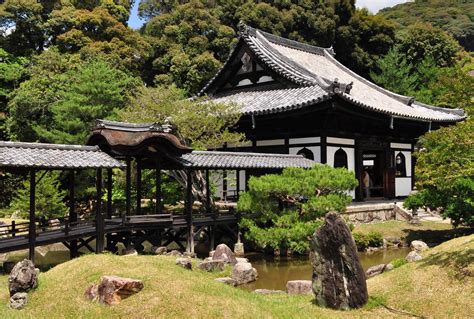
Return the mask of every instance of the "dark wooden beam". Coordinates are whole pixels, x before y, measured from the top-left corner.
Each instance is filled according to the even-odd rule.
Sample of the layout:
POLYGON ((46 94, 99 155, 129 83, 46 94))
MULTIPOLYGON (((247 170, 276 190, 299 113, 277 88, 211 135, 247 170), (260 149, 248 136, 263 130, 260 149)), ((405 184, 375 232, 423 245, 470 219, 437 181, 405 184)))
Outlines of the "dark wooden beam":
POLYGON ((189 252, 194 252, 194 243, 193 226, 193 222, 192 209, 193 205, 192 182, 192 172, 187 170, 186 175, 187 173, 186 196, 186 217, 188 234, 187 239, 187 245, 186 250, 189 252))
POLYGON ((240 171, 238 170, 236 170, 236 197, 237 201, 239 199, 240 183, 240 171))
POLYGON ((35 252, 36 231, 35 216, 35 201, 36 179, 36 172, 33 168, 30 172, 30 196, 29 219, 29 258, 34 264, 35 252))
POLYGON ((127 215, 128 216, 130 216, 131 210, 131 158, 127 156, 126 161, 126 208, 125 213, 122 214, 122 223, 125 223, 127 215))
POLYGON ((321 135, 321 147, 320 145, 321 151, 321 163, 323 164, 327 164, 327 138, 325 135, 321 135))
MULTIPOLYGON (((75 172, 76 171, 72 170, 69 173, 69 223, 73 223, 77 222, 77 213, 75 209, 75 172)), ((69 247, 70 251, 70 255, 71 259, 77 257, 77 251, 78 253, 77 244, 77 240, 72 240, 69 247)))
POLYGON ((107 168, 107 200, 106 217, 107 219, 111 219, 112 217, 112 202, 113 182, 113 171, 110 167, 108 170, 107 168))
POLYGON ((206 182, 205 180, 206 186, 206 213, 209 214, 211 213, 211 204, 210 183, 209 169, 208 168, 205 172, 205 174, 206 182))
POLYGON ((97 195, 96 204, 96 231, 97 235, 96 242, 96 253, 101 253, 104 249, 104 220, 101 207, 102 201, 102 169, 98 168, 96 175, 96 197, 97 195))
POLYGON ((140 215, 141 213, 141 209, 142 189, 142 168, 141 159, 136 159, 137 163, 136 182, 136 190, 137 194, 136 195, 136 215, 140 215))

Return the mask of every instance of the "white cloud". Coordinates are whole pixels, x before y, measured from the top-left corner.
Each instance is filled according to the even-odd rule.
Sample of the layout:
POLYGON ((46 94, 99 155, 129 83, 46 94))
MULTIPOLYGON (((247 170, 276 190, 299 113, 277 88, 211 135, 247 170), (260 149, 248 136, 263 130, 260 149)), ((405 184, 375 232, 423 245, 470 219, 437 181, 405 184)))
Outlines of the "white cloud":
POLYGON ((375 13, 376 13, 381 9, 388 7, 391 7, 395 5, 400 3, 409 2, 409 0, 356 0, 356 6, 360 8, 367 8, 370 12, 375 13))

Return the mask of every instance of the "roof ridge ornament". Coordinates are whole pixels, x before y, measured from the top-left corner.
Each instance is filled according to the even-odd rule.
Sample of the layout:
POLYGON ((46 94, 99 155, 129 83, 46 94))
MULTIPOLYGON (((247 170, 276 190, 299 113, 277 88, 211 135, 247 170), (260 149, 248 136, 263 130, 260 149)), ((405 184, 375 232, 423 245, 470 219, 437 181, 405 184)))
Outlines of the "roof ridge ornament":
POLYGON ((353 82, 351 82, 348 84, 340 83, 338 78, 335 78, 333 82, 329 85, 328 90, 336 94, 347 93, 345 94, 350 94, 350 92, 353 86, 353 82))
POLYGON ((248 33, 248 27, 243 20, 240 20, 237 26, 239 31, 239 35, 241 36, 249 34, 248 33))

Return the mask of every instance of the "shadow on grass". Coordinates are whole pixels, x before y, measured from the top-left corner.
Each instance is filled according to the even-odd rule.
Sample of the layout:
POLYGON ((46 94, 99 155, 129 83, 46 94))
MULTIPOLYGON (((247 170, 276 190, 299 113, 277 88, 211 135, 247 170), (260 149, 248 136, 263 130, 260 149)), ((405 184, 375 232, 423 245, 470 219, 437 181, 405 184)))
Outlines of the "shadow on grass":
POLYGON ((405 229, 401 230, 405 233, 405 240, 408 244, 415 240, 421 240, 427 243, 431 246, 433 245, 437 245, 444 242, 458 237, 470 235, 474 233, 474 228, 464 227, 453 229, 440 230, 418 229, 405 229))

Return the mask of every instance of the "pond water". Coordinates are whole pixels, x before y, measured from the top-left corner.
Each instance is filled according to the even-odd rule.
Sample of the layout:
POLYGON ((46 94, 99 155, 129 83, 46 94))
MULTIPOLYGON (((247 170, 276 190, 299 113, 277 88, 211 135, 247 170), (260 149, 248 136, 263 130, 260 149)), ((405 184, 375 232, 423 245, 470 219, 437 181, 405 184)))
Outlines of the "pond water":
MULTIPOLYGON (((312 270, 308 257, 280 257, 266 256, 258 254, 249 254, 247 257, 258 272, 259 277, 257 281, 241 286, 244 289, 252 291, 258 289, 285 290, 287 281, 292 280, 311 280, 312 270)), ((370 253, 359 253, 359 257, 363 268, 367 270, 369 267, 383 263, 388 263, 393 260, 399 258, 405 258, 410 251, 410 248, 402 248, 386 249, 370 253)))

